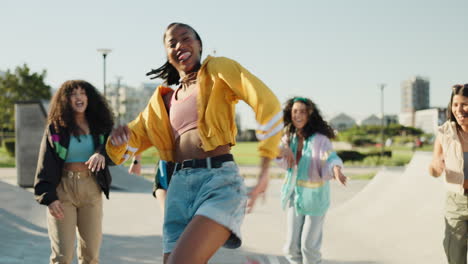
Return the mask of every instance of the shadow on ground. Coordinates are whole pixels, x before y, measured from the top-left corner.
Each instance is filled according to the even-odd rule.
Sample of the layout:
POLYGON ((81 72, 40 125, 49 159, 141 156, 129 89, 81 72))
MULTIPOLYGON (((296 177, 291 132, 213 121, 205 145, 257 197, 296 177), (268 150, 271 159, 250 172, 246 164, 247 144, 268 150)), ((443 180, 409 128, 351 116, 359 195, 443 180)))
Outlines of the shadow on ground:
POLYGON ((368 261, 344 261, 326 260, 326 259, 321 262, 324 264, 376 264, 380 262, 368 261))
MULTIPOLYGON (((47 263, 50 252, 50 246, 46 228, 30 222, 19 217, 3 209, 0 209, 0 245, 0 263, 5 264, 16 264, 47 263)), ((104 234, 101 250, 101 263, 123 264, 152 263, 163 263, 162 256, 162 237, 157 235, 149 236, 124 236, 104 234)), ((279 261, 275 263, 286 263, 282 257, 276 256, 264 256, 240 249, 232 250, 222 249, 213 257, 210 263, 229 264, 234 264, 245 263, 247 256, 253 259, 260 260, 264 263, 268 260, 273 258, 279 261)))
MULTIPOLYGON (((50 253, 50 246, 46 228, 33 224, 0 208, 0 245, 0 263, 5 264, 14 264, 47 263, 50 253)), ((162 263, 162 257, 159 250, 162 246, 160 236, 140 236, 139 237, 110 235, 106 234, 103 237, 103 243, 101 249, 101 263, 114 263, 118 264, 131 263, 162 263)))
MULTIPOLYGON (((35 224, 14 215, 3 209, 0 209, 0 245, 0 263, 5 264, 16 264, 47 263, 50 252, 50 246, 46 228, 35 224)), ((104 234, 101 250, 101 263, 123 264, 152 263, 162 263, 162 241, 161 236, 123 236, 104 234)), ((212 259, 209 263, 224 264, 238 264, 245 263, 248 258, 258 261, 263 264, 287 264, 286 260, 281 256, 267 256, 241 249, 233 250, 225 249, 221 249, 212 259)), ((377 262, 361 261, 356 261, 348 262, 329 260, 324 260, 323 264, 374 264, 377 262)))

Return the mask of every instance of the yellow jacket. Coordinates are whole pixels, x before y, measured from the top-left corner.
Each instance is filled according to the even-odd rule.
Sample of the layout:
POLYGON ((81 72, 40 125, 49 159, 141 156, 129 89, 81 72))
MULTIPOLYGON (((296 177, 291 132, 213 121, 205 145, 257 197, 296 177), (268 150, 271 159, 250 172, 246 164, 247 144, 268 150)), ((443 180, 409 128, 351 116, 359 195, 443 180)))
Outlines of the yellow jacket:
MULTIPOLYGON (((259 154, 264 157, 273 158, 278 157, 278 146, 283 126, 282 119, 283 114, 281 106, 277 98, 265 84, 235 61, 226 58, 208 56, 204 61, 197 75, 197 83, 200 88, 197 98, 198 128, 203 150, 207 151, 214 150, 217 146, 229 144, 234 145, 237 131, 235 123, 235 105, 239 100, 243 100, 252 107, 256 115, 257 125, 256 135, 259 140, 259 154)), ((116 164, 120 164, 132 156, 140 153, 150 147, 155 146, 159 153, 162 160, 169 161, 174 161, 174 138, 169 119, 168 113, 164 105, 163 96, 173 89, 159 85, 145 109, 128 125, 131 133, 128 143, 117 147, 112 145, 109 139, 106 145, 106 149, 109 156, 116 164)))

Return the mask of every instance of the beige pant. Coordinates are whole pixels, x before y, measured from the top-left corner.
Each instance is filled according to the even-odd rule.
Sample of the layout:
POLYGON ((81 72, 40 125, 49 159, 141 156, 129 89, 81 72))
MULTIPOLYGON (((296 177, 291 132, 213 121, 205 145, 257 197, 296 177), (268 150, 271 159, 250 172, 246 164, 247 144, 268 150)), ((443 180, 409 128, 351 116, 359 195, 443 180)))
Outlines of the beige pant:
POLYGON ((47 209, 47 218, 49 235, 52 251, 50 259, 50 264, 67 264, 72 263, 75 248, 76 234, 78 234, 78 245, 77 249, 78 261, 81 264, 92 264, 99 263, 99 253, 102 237, 102 222, 103 214, 101 190, 93 176, 89 171, 81 172, 73 172, 64 170, 62 175, 61 182, 57 188, 57 193, 60 201, 64 209, 64 219, 58 220, 51 215, 47 209))
POLYGON ((459 194, 452 192, 448 192, 446 197, 445 220, 446 225, 445 230, 444 247, 449 264, 467 264, 467 251, 468 247, 467 243, 468 235, 468 196, 459 194))

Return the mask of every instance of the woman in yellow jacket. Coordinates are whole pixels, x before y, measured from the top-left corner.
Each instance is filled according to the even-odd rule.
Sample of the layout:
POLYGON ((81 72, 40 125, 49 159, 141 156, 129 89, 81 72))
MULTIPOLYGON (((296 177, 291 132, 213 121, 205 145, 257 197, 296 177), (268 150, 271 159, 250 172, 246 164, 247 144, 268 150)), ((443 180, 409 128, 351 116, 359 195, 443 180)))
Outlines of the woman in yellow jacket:
POLYGON ((161 159, 168 162, 175 162, 171 181, 167 193, 163 234, 164 263, 206 263, 221 246, 236 248, 241 245, 240 225, 243 220, 245 209, 251 210, 257 197, 266 190, 268 183, 268 170, 271 159, 279 155, 278 145, 281 137, 282 123, 282 110, 279 101, 266 85, 235 61, 226 58, 209 56, 201 63, 202 42, 197 32, 187 24, 173 23, 168 26, 163 38, 168 60, 163 66, 148 73, 165 80, 167 85, 177 85, 177 90, 162 86, 157 88, 144 111, 127 126, 119 127, 112 132, 107 144, 108 155, 118 164, 152 146, 157 147, 161 159), (257 184, 247 196, 245 185, 231 154, 230 149, 236 142, 235 105, 239 100, 243 100, 253 108, 258 125, 257 134, 261 159, 261 168, 257 184))

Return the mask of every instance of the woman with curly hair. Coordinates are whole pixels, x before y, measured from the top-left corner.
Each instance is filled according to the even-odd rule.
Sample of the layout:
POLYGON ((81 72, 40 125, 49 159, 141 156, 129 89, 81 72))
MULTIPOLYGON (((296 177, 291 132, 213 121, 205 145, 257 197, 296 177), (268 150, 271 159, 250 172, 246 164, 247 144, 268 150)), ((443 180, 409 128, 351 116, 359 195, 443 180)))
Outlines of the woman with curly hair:
POLYGON ((164 218, 163 239, 164 263, 206 263, 220 247, 237 248, 241 245, 240 227, 244 217, 246 207, 251 209, 257 197, 267 189, 270 160, 278 155, 282 127, 282 110, 278 99, 264 83, 237 62, 227 58, 209 56, 202 61, 202 41, 197 32, 187 24, 173 23, 166 28, 163 39, 168 61, 159 68, 148 73, 163 79, 167 85, 177 86, 175 90, 162 86, 157 88, 145 110, 127 126, 120 127, 114 130, 106 146, 110 157, 118 164, 152 146, 156 147, 162 160, 171 164, 164 171, 162 179, 169 179, 169 173, 174 172, 170 181, 161 180, 156 195, 168 186, 164 218), (231 147, 236 144, 235 104, 241 99, 253 108, 258 124, 259 152, 261 157, 260 174, 257 184, 249 194, 251 202, 247 202, 247 190, 230 151, 231 147))
POLYGON ((287 210, 287 236, 285 248, 286 257, 290 263, 321 263, 321 255, 320 250, 322 238, 322 229, 325 215, 330 203, 330 191, 329 180, 334 178, 344 185, 347 179, 342 172, 343 163, 333 150, 330 139, 334 138, 334 131, 323 119, 318 108, 309 98, 295 97, 287 101, 283 113, 285 132, 281 144, 281 153, 279 163, 287 169, 285 181, 281 191, 282 208, 287 210))
POLYGON ((38 203, 48 206, 47 215, 48 230, 52 251, 49 263, 72 263, 75 248, 76 234, 78 234, 78 255, 79 263, 98 263, 102 232, 102 220, 103 216, 102 199, 102 191, 108 199, 111 179, 107 166, 110 162, 105 152, 105 143, 113 125, 113 115, 105 99, 90 83, 80 80, 71 80, 64 82, 52 99, 49 112, 47 126, 41 143, 34 187, 35 196, 38 203))

